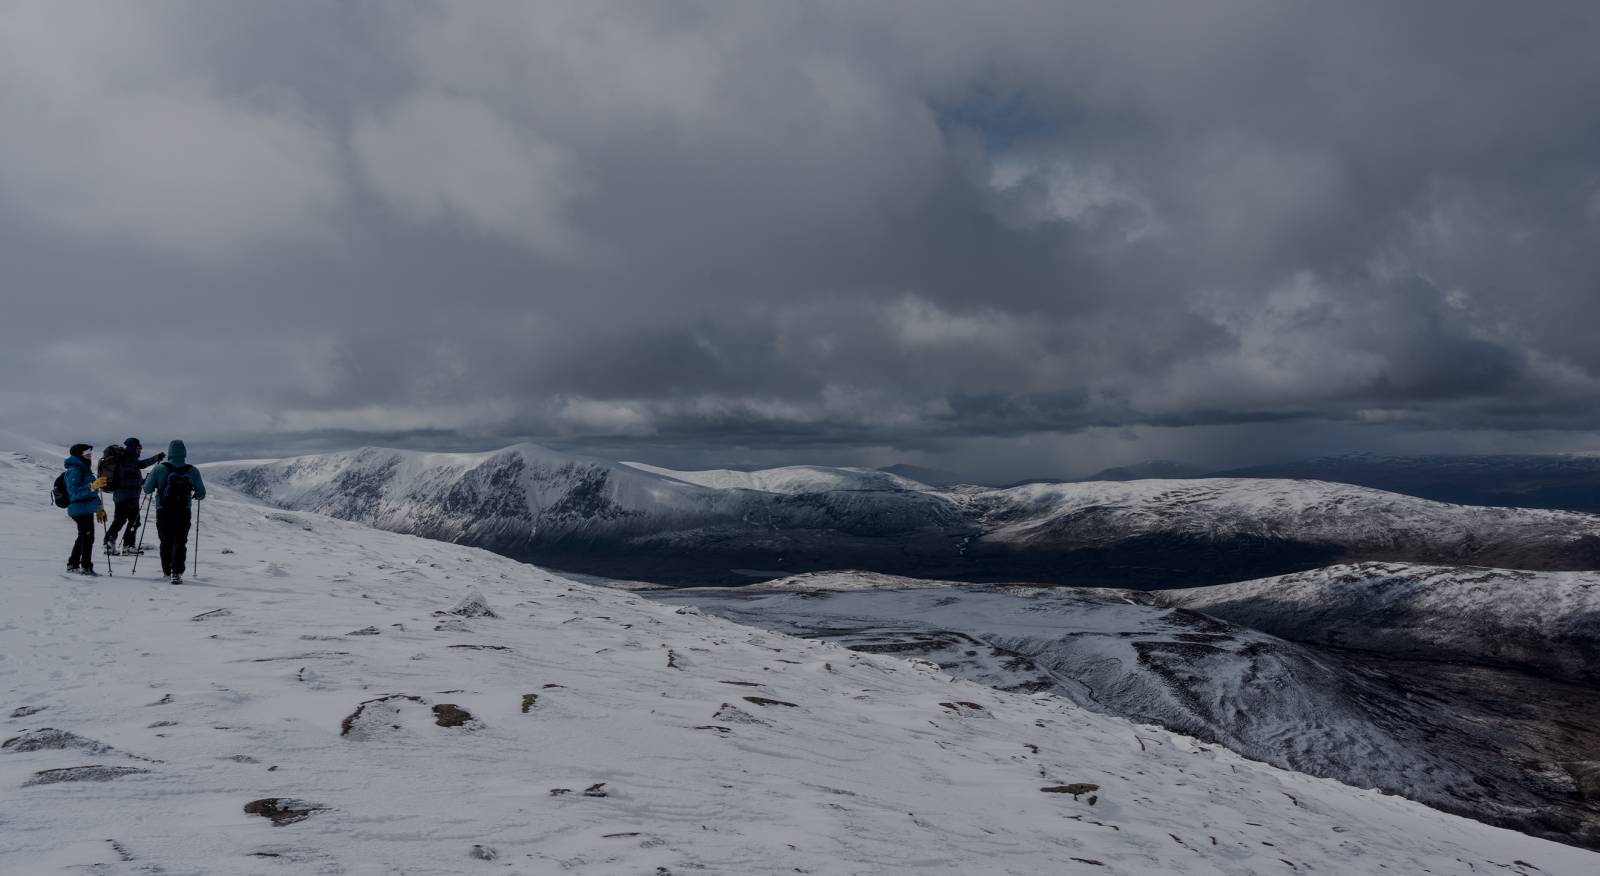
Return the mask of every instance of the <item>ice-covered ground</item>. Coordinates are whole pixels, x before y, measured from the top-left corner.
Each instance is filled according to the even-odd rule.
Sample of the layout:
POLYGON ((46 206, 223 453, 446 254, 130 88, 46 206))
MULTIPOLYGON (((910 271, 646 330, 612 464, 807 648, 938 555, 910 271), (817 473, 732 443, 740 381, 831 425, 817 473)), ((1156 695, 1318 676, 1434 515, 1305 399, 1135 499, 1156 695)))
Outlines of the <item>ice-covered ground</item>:
POLYGON ((256 505, 219 488, 204 506, 199 571, 181 588, 157 580, 149 557, 136 576, 73 578, 61 572, 71 526, 44 498, 60 454, 28 447, 0 449, 0 873, 355 874, 549 873, 662 874, 1413 873, 1593 874, 1600 856, 1443 814, 1417 804, 1267 767, 1189 739, 1081 710, 1058 699, 997 692, 900 661, 776 635, 585 585, 483 552, 256 505))

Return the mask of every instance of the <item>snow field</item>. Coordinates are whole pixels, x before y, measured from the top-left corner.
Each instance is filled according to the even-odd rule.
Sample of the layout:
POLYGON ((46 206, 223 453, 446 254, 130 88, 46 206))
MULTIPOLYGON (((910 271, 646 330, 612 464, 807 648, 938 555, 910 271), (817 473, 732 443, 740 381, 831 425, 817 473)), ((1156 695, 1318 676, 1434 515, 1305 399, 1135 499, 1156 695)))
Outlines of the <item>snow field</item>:
POLYGON ((483 552, 256 505, 219 487, 199 511, 205 529, 194 582, 177 588, 158 580, 151 555, 133 578, 120 558, 113 578, 85 579, 62 574, 71 525, 42 499, 58 461, 0 453, 0 737, 38 742, 0 748, 0 873, 623 873, 1010 874, 1063 873, 1595 873, 1600 856, 1445 815, 1406 801, 1270 768, 1176 735, 1083 711, 1056 699, 1000 693, 906 663, 776 635, 582 584, 483 552), (244 808, 268 797, 307 817, 279 825, 244 808), (48 772, 92 765, 143 770, 118 776, 48 772), (1040 791, 1079 783, 1100 786, 1076 795, 1040 791), (471 617, 474 592, 498 617, 471 617))

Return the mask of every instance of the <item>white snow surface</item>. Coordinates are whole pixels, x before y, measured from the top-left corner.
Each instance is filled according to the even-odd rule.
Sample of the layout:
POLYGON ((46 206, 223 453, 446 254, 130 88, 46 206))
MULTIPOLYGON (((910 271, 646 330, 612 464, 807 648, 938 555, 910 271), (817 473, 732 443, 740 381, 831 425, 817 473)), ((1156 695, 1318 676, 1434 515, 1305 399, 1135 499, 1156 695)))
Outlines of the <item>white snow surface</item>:
POLYGON ((1600 685, 1600 572, 1550 572, 1369 562, 1343 565, 1233 584, 1156 592, 1152 597, 1165 604, 1185 607, 1292 639, 1407 656, 1509 663, 1575 681, 1600 685))
POLYGON ((904 662, 776 635, 574 582, 488 553, 253 504, 221 487, 197 510, 204 529, 192 582, 175 587, 154 578, 154 557, 145 557, 136 578, 116 559, 117 577, 86 579, 62 573, 72 527, 43 497, 55 468, 0 449, 0 724, 7 739, 53 727, 67 749, 0 749, 0 873, 213 874, 307 873, 904 874, 1521 873, 1594 874, 1600 855, 1455 818, 1404 800, 1270 768, 1166 732, 1086 712, 1055 698, 1001 693, 904 662), (305 821, 277 826, 243 808, 258 798, 290 798, 289 808, 316 808, 305 821), (28 784, 48 771, 95 765, 102 780, 28 784), (440 616, 475 591, 500 618, 440 616), (462 727, 436 726, 431 707, 449 703, 474 716, 462 727), (1039 790, 1072 782, 1101 786, 1078 796, 1039 790), (344 736, 340 722, 370 703, 344 736), (751 695, 794 705, 751 703, 751 695))
POLYGON ((692 484, 719 489, 743 489, 790 494, 846 490, 931 490, 929 486, 895 473, 863 468, 799 465, 749 471, 718 469, 684 471, 655 466, 640 462, 622 462, 625 466, 692 484))
POLYGON ((1600 516, 1564 511, 1455 505, 1352 485, 1312 480, 1233 478, 1109 481, 1062 484, 1033 484, 998 490, 966 491, 967 500, 984 508, 999 527, 984 538, 1014 543, 1051 542, 1068 535, 1082 542, 1152 533, 1217 537, 1239 535, 1279 538, 1375 551, 1423 543, 1464 544, 1495 539, 1533 544, 1565 543, 1600 535, 1600 516))
POLYGON ((727 588, 698 588, 704 590, 727 590, 737 592, 791 591, 796 592, 830 592, 913 589, 941 589, 962 586, 955 582, 916 578, 857 570, 838 570, 823 572, 805 573, 767 581, 745 587, 727 588))

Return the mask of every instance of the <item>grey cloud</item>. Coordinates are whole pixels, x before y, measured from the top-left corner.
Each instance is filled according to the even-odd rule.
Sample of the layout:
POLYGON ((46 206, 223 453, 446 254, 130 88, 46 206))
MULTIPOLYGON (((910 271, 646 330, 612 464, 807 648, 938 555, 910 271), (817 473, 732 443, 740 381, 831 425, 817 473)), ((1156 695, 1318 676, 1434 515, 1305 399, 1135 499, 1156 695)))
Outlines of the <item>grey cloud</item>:
POLYGON ((0 345, 6 427, 65 441, 84 433, 174 430, 236 450, 323 446, 360 437, 467 447, 519 439, 658 452, 672 460, 911 460, 955 467, 1090 467, 1157 456, 1295 453, 1333 434, 1348 447, 1395 447, 1426 434, 1443 448, 1564 434, 1578 447, 1600 423, 1600 349, 1592 341, 1600 273, 1600 115, 1590 107, 1600 81, 1591 4, 1226 2, 880 3, 271 4, 245 9, 199 4, 18 4, 0 43, 0 257, 8 267, 0 345))

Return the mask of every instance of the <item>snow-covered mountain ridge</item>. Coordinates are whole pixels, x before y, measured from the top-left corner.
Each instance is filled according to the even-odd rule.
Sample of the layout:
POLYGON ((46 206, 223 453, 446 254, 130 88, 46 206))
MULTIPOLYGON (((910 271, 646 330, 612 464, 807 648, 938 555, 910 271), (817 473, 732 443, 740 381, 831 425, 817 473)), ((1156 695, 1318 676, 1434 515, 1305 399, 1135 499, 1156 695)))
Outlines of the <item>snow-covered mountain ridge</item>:
POLYGON ((488 548, 513 557, 595 574, 678 584, 733 583, 749 569, 767 578, 798 572, 857 567, 883 573, 973 581, 1026 580, 1148 588, 1217 583, 1314 568, 1343 560, 1380 559, 1544 569, 1600 569, 1600 517, 1569 512, 1458 506, 1328 482, 1238 479, 1154 480, 936 489, 884 472, 803 466, 763 471, 679 472, 637 464, 618 464, 522 445, 476 454, 433 454, 373 448, 280 460, 212 464, 213 479, 284 508, 315 511, 396 531, 488 548))
POLYGON ((801 465, 749 471, 722 469, 687 471, 669 469, 638 462, 623 462, 622 465, 683 482, 719 489, 745 489, 779 493, 804 493, 840 490, 930 490, 930 486, 888 471, 856 468, 801 465))
POLYGON ((1499 663, 1600 687, 1600 572, 1536 572, 1482 568, 1442 567, 1395 563, 1361 563, 1226 585, 1160 592, 1156 598, 1163 604, 1186 607, 1291 639, 1408 657, 1499 663))
POLYGON ((43 499, 55 462, 0 452, 0 655, 5 704, 0 766, 0 872, 197 873, 818 873, 1281 873, 1338 867, 1338 873, 1591 874, 1600 855, 1451 817, 1407 801, 1267 767, 1174 734, 1083 711, 1058 699, 994 691, 903 662, 768 633, 573 582, 484 552, 263 507, 217 488, 199 512, 204 529, 194 584, 175 588, 149 576, 84 579, 60 573, 70 527, 43 499))

